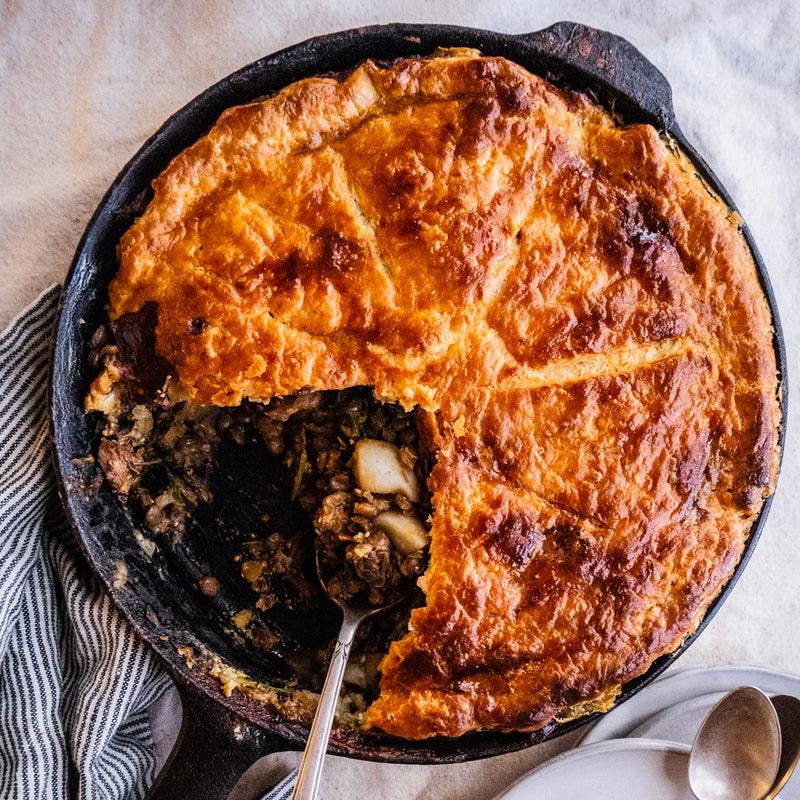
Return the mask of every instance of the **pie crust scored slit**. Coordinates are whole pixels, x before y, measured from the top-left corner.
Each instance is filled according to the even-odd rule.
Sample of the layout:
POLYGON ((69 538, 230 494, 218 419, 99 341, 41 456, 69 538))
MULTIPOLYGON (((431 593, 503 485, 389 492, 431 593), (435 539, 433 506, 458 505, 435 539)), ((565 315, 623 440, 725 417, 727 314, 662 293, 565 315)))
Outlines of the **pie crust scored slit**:
MULTIPOLYGON (((367 711, 366 724, 403 737, 456 736, 475 729, 528 730, 610 706, 622 686, 691 634, 738 564, 757 514, 776 481, 780 416, 771 316, 738 218, 710 191, 675 144, 648 125, 623 126, 583 95, 560 89, 504 59, 454 48, 382 67, 367 61, 345 77, 304 79, 267 99, 227 110, 208 134, 175 158, 153 184, 155 198, 119 243, 119 273, 110 286, 110 319, 157 304, 156 346, 196 404, 230 405, 313 389, 372 385, 377 397, 417 408, 420 430, 437 457, 429 482, 433 508, 429 567, 420 581, 426 601, 383 661, 380 695, 367 711)), ((86 408, 103 409, 115 380, 105 371, 92 385, 86 408)))

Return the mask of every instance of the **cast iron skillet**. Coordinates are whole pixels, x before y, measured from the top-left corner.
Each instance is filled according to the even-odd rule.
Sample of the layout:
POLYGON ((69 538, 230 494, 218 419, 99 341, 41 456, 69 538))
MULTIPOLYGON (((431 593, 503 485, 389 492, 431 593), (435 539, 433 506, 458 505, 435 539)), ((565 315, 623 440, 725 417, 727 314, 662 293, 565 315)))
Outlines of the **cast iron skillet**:
MULTIPOLYGON (((386 61, 405 56, 430 54, 437 46, 466 46, 510 59, 557 84, 588 93, 628 123, 648 122, 678 141, 709 185, 733 208, 731 198, 683 136, 675 120, 670 87, 660 72, 627 42, 611 34, 566 21, 536 33, 511 35, 450 26, 397 24, 356 29, 308 40, 251 64, 217 83, 170 118, 122 170, 96 211, 80 243, 64 291, 62 310, 57 326, 52 383, 53 430, 61 493, 74 531, 90 563, 127 619, 159 656, 179 688, 185 717, 177 746, 150 796, 153 800, 179 797, 224 798, 243 771, 260 756, 278 750, 303 748, 306 729, 235 692, 226 699, 215 682, 189 667, 176 648, 201 644, 260 678, 280 678, 281 665, 257 660, 226 633, 220 622, 235 601, 223 598, 212 609, 196 590, 196 579, 219 545, 208 541, 199 550, 183 545, 159 548, 150 558, 137 542, 131 522, 106 485, 97 490, 97 467, 80 460, 92 450, 95 422, 82 414, 82 401, 88 385, 87 340, 102 319, 108 284, 116 270, 115 248, 120 236, 144 210, 151 196, 150 183, 175 155, 206 133, 224 109, 273 92, 305 76, 348 70, 366 58, 386 61), (127 581, 120 580, 122 563, 127 569, 127 581)), ((404 741, 376 732, 335 734, 330 751, 365 759, 407 763, 445 763, 481 758, 517 750, 570 731, 587 720, 552 725, 535 733, 475 733, 454 740, 404 741)), ((645 675, 624 685, 620 703, 634 694, 673 662, 710 620, 748 561, 770 506, 769 498, 754 525, 747 549, 731 581, 710 608, 699 630, 675 652, 657 660, 645 675)), ((766 272, 747 228, 743 232, 753 253, 772 314, 784 420, 786 396, 786 361, 777 313, 766 272)), ((323 632, 331 630, 336 620, 321 620, 323 632)))

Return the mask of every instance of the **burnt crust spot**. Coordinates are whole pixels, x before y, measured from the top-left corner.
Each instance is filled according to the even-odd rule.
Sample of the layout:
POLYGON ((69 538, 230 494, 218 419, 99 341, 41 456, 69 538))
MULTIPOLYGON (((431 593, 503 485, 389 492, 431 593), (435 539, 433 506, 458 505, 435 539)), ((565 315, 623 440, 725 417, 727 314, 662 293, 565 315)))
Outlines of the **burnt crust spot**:
POLYGON ((173 369, 170 363, 156 352, 156 327, 158 319, 158 305, 154 302, 147 302, 140 311, 123 315, 109 325, 112 345, 106 347, 106 355, 101 357, 101 363, 111 365, 119 375, 117 385, 124 407, 128 409, 137 403, 152 401, 158 391, 162 388, 167 377, 173 369))
POLYGON ((481 525, 480 535, 485 537, 487 551, 496 560, 523 569, 532 559, 548 535, 537 529, 535 519, 521 511, 513 511, 505 514, 499 512, 483 521, 481 525))
POLYGON ((205 332, 209 326, 210 323, 204 317, 194 317, 187 324, 187 332, 191 335, 199 335, 205 332))

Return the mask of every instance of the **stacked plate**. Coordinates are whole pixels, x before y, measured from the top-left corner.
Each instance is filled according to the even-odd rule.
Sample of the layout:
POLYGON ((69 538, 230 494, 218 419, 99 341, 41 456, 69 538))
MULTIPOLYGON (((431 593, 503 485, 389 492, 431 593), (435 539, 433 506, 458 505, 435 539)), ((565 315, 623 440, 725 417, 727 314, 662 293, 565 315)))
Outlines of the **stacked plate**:
MULTIPOLYGON (((788 694, 800 697, 800 677, 751 666, 732 665, 683 669, 669 673, 600 719, 588 732, 578 747, 544 764, 515 783, 495 800, 531 800, 542 797, 552 800, 579 800, 584 797, 594 800, 692 800, 687 778, 689 749, 700 724, 712 706, 730 690, 747 685, 754 686, 769 694, 788 694)), ((800 769, 781 792, 780 800, 800 800, 800 769)))

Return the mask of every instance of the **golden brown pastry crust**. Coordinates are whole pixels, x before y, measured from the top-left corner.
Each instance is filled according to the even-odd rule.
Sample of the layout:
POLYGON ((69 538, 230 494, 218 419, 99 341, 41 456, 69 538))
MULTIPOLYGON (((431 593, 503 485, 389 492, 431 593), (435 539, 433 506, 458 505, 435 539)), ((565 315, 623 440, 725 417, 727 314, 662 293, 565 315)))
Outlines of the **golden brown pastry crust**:
POLYGON ((622 127, 585 97, 556 88, 508 61, 458 49, 381 68, 367 61, 345 79, 316 78, 295 83, 271 99, 228 110, 209 134, 176 158, 154 183, 155 199, 119 243, 120 270, 109 291, 112 319, 158 302, 157 346, 196 403, 230 404, 313 388, 372 385, 380 397, 420 406, 425 431, 440 453, 430 481, 434 508, 430 566, 423 580, 427 603, 413 614, 411 632, 393 646, 384 662, 381 695, 368 712, 368 724, 402 736, 458 735, 477 728, 534 729, 589 702, 604 708, 622 685, 693 631, 740 558, 755 514, 776 480, 780 420, 770 314, 736 216, 709 192, 684 155, 647 125, 622 127))

